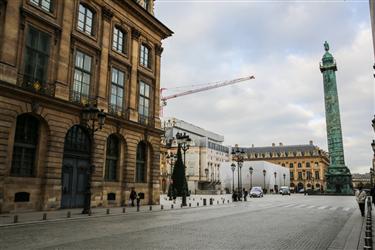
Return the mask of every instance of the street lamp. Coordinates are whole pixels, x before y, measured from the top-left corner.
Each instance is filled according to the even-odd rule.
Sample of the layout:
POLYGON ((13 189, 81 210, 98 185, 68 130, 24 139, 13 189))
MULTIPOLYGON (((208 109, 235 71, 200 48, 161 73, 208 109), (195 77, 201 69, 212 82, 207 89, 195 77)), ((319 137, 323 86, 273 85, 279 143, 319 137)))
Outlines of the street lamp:
POLYGON ((232 176, 232 193, 234 193, 234 175, 235 169, 236 167, 234 163, 231 164, 232 176))
POLYGON ((191 140, 189 136, 185 133, 183 134, 179 132, 176 135, 177 142, 179 147, 183 150, 184 154, 184 165, 183 172, 184 179, 182 180, 183 182, 183 186, 185 186, 183 189, 182 198, 182 202, 181 206, 187 206, 186 201, 187 190, 186 183, 187 183, 186 178, 185 171, 186 165, 186 151, 190 148, 190 144, 191 140))
POLYGON ((284 172, 283 177, 284 181, 284 185, 285 187, 285 182, 286 174, 284 172))
POLYGON ((93 154, 95 146, 94 145, 94 135, 96 131, 101 130, 104 125, 106 116, 103 109, 99 110, 96 105, 88 104, 82 110, 81 117, 82 121, 81 122, 83 126, 85 126, 89 133, 90 140, 91 144, 90 156, 89 161, 89 168, 87 168, 87 181, 84 200, 84 205, 83 209, 82 214, 91 214, 91 186, 92 174, 94 170, 95 166, 93 164, 93 154))
POLYGON ((174 154, 170 152, 171 153, 168 153, 166 157, 168 162, 169 162, 170 166, 169 183, 168 192, 169 200, 172 200, 173 194, 173 185, 172 180, 173 166, 176 159, 176 154, 174 154))
POLYGON ((241 152, 239 148, 238 149, 238 144, 236 144, 234 149, 232 149, 232 160, 237 162, 238 170, 238 191, 241 192, 242 188, 242 183, 241 178, 242 180, 241 171, 241 170, 245 155, 245 153, 242 148, 241 152))
POLYGON ((275 194, 277 192, 276 187, 277 186, 276 183, 277 172, 275 170, 274 174, 275 180, 274 188, 275 194))
POLYGON ((305 196, 306 194, 306 185, 305 187, 306 179, 306 172, 305 174, 306 170, 304 169, 302 170, 303 176, 303 182, 304 188, 303 186, 304 192, 305 196))
POLYGON ((250 191, 252 188, 252 181, 253 167, 250 166, 249 168, 250 178, 250 191))
POLYGON ((266 188, 265 179, 266 174, 266 170, 264 168, 263 172, 264 178, 264 188, 263 188, 265 192, 266 188))

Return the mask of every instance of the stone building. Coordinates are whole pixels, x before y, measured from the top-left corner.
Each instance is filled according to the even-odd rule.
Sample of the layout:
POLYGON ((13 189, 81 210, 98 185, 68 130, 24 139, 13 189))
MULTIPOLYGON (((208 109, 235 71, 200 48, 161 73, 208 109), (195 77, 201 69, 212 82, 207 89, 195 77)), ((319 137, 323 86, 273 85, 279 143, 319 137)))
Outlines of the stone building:
POLYGON ((22 209, 43 210, 63 208, 82 207, 90 169, 94 166, 91 184, 91 206, 118 206, 126 203, 131 188, 135 187, 136 191, 145 193, 145 203, 158 203, 159 195, 160 122, 159 115, 159 105, 161 41, 172 35, 171 31, 153 16, 153 1, 111 0, 0 0, 0 213, 22 209), (88 130, 82 123, 81 115, 85 104, 95 105, 106 113, 106 120, 103 128, 97 131, 92 141, 88 130))
POLYGON ((168 190, 169 178, 172 170, 170 159, 165 158, 169 152, 170 153, 176 154, 177 148, 177 142, 175 139, 177 133, 186 133, 192 140, 189 148, 186 152, 186 175, 188 184, 188 188, 193 194, 216 193, 222 189, 220 178, 220 173, 223 163, 229 161, 229 148, 222 145, 225 137, 184 121, 175 118, 165 119, 164 127, 165 131, 165 142, 171 141, 170 147, 165 147, 164 153, 161 157, 161 176, 162 192, 166 192, 168 190))
POLYGON ((277 164, 290 169, 290 185, 291 189, 297 191, 304 188, 307 189, 324 189, 325 185, 325 173, 329 164, 328 154, 326 152, 315 145, 311 140, 309 144, 299 145, 284 145, 280 142, 278 146, 273 143, 271 147, 257 147, 243 148, 247 155, 247 161, 257 161, 262 160, 277 164))
POLYGON ((370 173, 361 174, 357 173, 353 173, 352 176, 352 182, 353 188, 359 188, 360 186, 363 188, 370 189, 372 188, 371 183, 371 177, 370 173))

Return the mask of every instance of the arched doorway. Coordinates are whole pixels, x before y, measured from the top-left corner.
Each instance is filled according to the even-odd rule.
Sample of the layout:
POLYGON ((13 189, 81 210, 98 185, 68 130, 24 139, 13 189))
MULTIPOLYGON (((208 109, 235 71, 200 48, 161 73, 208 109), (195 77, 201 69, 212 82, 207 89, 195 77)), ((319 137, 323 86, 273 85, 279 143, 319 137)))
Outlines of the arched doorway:
POLYGON ((76 125, 69 129, 65 137, 63 162, 62 173, 62 193, 61 208, 72 208, 83 207, 86 187, 87 186, 89 166, 90 150, 90 140, 86 131, 80 126, 76 125))
POLYGON ((297 192, 298 192, 304 188, 304 187, 303 183, 299 182, 301 183, 298 183, 297 188, 297 192))

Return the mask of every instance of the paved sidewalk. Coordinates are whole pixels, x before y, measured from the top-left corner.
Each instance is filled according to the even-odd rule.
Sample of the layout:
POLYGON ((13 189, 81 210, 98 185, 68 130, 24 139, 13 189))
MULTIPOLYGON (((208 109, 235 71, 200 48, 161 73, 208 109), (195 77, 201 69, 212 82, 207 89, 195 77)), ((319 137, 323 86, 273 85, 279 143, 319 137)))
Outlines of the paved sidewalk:
MULTIPOLYGON (((92 217, 112 216, 138 212, 136 207, 125 206, 127 207, 101 208, 92 208, 92 213, 90 216, 86 214, 82 214, 82 208, 68 209, 62 209, 54 211, 48 211, 16 212, 0 214, 0 227, 24 224, 37 223, 43 223, 53 221, 84 219, 92 217), (16 217, 17 222, 15 222, 15 215, 16 217), (43 219, 45 215, 45 220, 43 219)), ((219 206, 227 205, 232 202, 228 195, 212 195, 205 197, 201 196, 197 197, 187 197, 187 207, 181 208, 181 198, 177 197, 176 201, 170 201, 162 196, 161 199, 161 205, 144 205, 140 206, 139 212, 159 212, 164 210, 179 209, 184 209, 204 206, 204 199, 206 199, 206 206, 219 206), (209 198, 212 198, 212 205, 210 205, 209 198)))

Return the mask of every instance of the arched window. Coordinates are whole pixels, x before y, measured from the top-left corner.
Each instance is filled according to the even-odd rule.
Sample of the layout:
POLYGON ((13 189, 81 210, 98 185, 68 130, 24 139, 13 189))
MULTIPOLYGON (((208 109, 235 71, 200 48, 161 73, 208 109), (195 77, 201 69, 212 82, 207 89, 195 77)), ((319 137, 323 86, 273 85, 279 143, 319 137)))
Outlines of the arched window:
POLYGON ((117 168, 119 156, 119 142, 118 138, 114 135, 110 135, 107 140, 106 157, 106 165, 105 176, 105 180, 110 181, 116 181, 117 179, 117 168))
POLYGON ((144 142, 140 142, 137 147, 136 162, 136 182, 146 182, 146 156, 147 158, 146 151, 146 145, 144 142))
POLYGON ((116 26, 115 25, 113 32, 113 36, 112 49, 118 52, 126 54, 126 33, 120 27, 116 26))
POLYGON ((291 168, 295 167, 294 166, 293 163, 290 163, 289 166, 291 168))
POLYGON ((34 174, 36 152, 39 134, 39 123, 38 119, 28 114, 23 114, 25 115, 20 115, 17 119, 16 130, 14 142, 13 155, 12 160, 11 175, 18 176, 33 176, 34 174))

